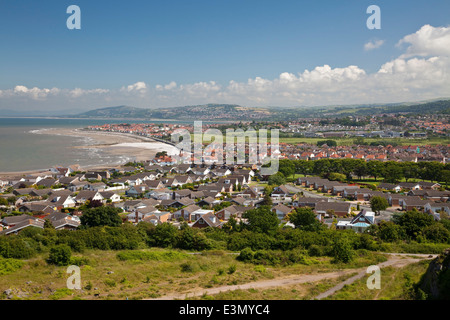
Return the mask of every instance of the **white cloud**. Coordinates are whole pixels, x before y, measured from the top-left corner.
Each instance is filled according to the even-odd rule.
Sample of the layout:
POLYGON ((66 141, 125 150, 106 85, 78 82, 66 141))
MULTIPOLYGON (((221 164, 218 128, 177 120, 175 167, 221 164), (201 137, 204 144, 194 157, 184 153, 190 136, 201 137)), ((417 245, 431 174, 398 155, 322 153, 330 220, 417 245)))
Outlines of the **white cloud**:
MULTIPOLYGON (((297 73, 284 72, 274 79, 256 77, 243 81, 230 80, 225 86, 213 81, 179 84, 174 81, 164 84, 149 85, 141 81, 114 90, 102 89, 66 89, 28 88, 22 85, 18 85, 12 89, 0 90, 0 107, 16 102, 29 100, 47 105, 49 100, 55 105, 93 107, 97 106, 127 104, 143 107, 174 106, 214 102, 223 103, 233 103, 250 106, 276 106, 319 105, 411 101, 450 96, 450 28, 425 26, 416 32, 402 38, 398 44, 405 47, 402 55, 381 65, 376 73, 368 73, 358 66, 334 67, 327 64, 297 73)), ((384 45, 378 40, 365 45, 370 49, 384 45)))
POLYGON ((135 83, 126 87, 122 87, 122 89, 120 90, 125 91, 131 93, 136 92, 143 93, 147 90, 147 86, 145 82, 137 82, 135 83))
POLYGON ((421 29, 414 33, 406 36, 397 43, 397 46, 402 47, 403 44, 410 44, 406 50, 406 53, 400 57, 405 58, 415 56, 450 56, 450 27, 435 27, 428 25, 424 25, 421 29))
POLYGON ((385 42, 384 40, 376 40, 374 41, 370 41, 364 45, 364 49, 367 51, 369 51, 380 48, 385 42))

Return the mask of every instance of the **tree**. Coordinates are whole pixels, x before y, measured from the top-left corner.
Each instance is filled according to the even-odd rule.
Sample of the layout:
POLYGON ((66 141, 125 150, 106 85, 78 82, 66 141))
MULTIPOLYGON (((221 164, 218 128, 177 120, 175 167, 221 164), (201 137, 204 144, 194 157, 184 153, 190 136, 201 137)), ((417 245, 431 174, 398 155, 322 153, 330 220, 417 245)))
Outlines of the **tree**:
POLYGON ((279 221, 276 213, 272 212, 270 206, 262 206, 255 209, 248 210, 241 216, 245 219, 247 219, 247 223, 245 226, 248 230, 260 233, 272 233, 278 229, 279 221))
POLYGON ((294 224, 296 228, 307 231, 317 231, 321 229, 322 223, 317 219, 315 214, 311 208, 307 207, 303 207, 301 208, 297 208, 294 213, 289 214, 289 221, 294 224))
POLYGON ((346 175, 340 173, 332 172, 331 172, 328 177, 329 180, 334 181, 344 182, 347 178, 346 175))
POLYGON ((392 162, 387 162, 385 167, 383 171, 383 175, 385 179, 385 181, 395 183, 400 180, 404 177, 404 173, 403 169, 398 163, 392 162))
POLYGON ((284 177, 288 177, 295 174, 295 164, 290 160, 286 159, 283 159, 279 160, 279 172, 283 174, 284 177))
POLYGON ((321 147, 321 146, 325 144, 330 147, 335 147, 337 146, 337 142, 334 140, 321 140, 317 142, 317 146, 321 147))
POLYGON ((101 207, 91 208, 84 211, 82 217, 80 218, 82 226, 86 227, 105 226, 111 226, 113 227, 122 225, 122 220, 119 215, 122 209, 111 207, 107 207, 103 206, 101 207))
POLYGON ((389 203, 388 203, 387 199, 383 198, 384 197, 374 196, 376 197, 372 197, 370 201, 372 211, 376 212, 379 216, 380 212, 380 211, 385 210, 389 207, 389 203))
POLYGON ((369 175, 373 177, 374 177, 375 181, 377 181, 377 178, 383 175, 383 163, 379 161, 370 161, 368 162, 367 163, 367 170, 369 175))
POLYGON ((286 183, 285 176, 280 172, 278 172, 272 175, 268 178, 268 185, 278 185, 278 186, 286 183))
POLYGON ((47 262, 53 264, 61 266, 65 266, 70 264, 71 256, 71 250, 69 246, 63 244, 54 247, 50 249, 50 253, 47 262))
POLYGON ((436 223, 432 215, 417 211, 415 208, 414 210, 408 211, 402 214, 394 215, 393 220, 396 224, 400 225, 405 231, 408 237, 412 239, 416 239, 425 229, 425 228, 430 226, 436 223))
POLYGON ((355 253, 353 249, 349 240, 345 236, 341 236, 339 237, 333 241, 332 249, 332 253, 334 260, 335 263, 341 262, 346 263, 352 261, 355 255, 355 253))
POLYGON ((391 221, 382 221, 379 226, 377 232, 378 237, 382 240, 384 241, 393 242, 404 239, 405 238, 405 234, 404 229, 400 226, 391 221))

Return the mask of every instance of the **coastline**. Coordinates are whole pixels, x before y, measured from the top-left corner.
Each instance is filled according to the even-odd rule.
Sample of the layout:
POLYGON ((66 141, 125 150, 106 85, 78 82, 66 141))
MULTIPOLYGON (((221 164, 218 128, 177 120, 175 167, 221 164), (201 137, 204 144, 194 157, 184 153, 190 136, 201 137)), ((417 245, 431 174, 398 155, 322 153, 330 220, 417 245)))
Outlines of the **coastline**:
MULTIPOLYGON (((98 152, 115 156, 122 159, 113 164, 103 164, 99 163, 88 165, 80 166, 82 170, 92 170, 108 168, 116 168, 130 161, 143 161, 153 159, 156 153, 162 151, 166 151, 169 155, 178 154, 178 149, 171 145, 161 142, 156 141, 151 138, 136 135, 127 133, 110 132, 85 130, 80 128, 51 128, 49 129, 34 130, 34 134, 70 136, 84 139, 85 145, 81 145, 71 146, 71 148, 78 149, 93 149, 98 152)), ((49 168, 43 169, 15 171, 13 172, 0 172, 0 178, 26 176, 33 176, 45 174, 49 174, 49 168)))

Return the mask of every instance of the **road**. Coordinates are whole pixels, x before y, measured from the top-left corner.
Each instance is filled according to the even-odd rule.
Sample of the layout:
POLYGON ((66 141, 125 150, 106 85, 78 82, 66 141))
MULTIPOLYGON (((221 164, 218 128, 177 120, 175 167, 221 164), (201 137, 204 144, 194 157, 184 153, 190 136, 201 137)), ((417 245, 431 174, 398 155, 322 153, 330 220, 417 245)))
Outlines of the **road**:
MULTIPOLYGON (((357 269, 350 269, 324 273, 297 275, 292 275, 269 280, 264 280, 243 284, 204 289, 196 289, 192 291, 183 293, 174 293, 154 299, 147 299, 150 300, 179 300, 194 297, 198 297, 204 295, 213 295, 228 291, 254 289, 263 289, 288 286, 299 284, 316 282, 329 279, 336 279, 342 276, 349 275, 356 273, 357 274, 342 282, 337 285, 313 298, 319 300, 327 297, 333 294, 347 284, 348 285, 361 278, 367 275, 367 268, 361 268, 357 269)), ((437 255, 432 255, 410 254, 406 255, 396 254, 389 254, 390 256, 387 261, 377 264, 381 268, 391 266, 398 268, 404 267, 409 264, 417 262, 421 259, 428 259, 435 258, 437 255)))

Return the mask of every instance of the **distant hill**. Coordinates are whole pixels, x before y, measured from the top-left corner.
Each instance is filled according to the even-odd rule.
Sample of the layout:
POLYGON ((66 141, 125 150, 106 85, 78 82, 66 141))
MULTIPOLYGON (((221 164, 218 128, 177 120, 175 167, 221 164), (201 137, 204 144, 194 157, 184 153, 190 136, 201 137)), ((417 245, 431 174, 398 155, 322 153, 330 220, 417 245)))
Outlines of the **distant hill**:
POLYGON ((212 104, 154 109, 138 108, 130 106, 120 106, 97 109, 79 114, 73 117, 79 118, 146 119, 163 119, 217 121, 221 120, 238 121, 276 121, 291 120, 297 118, 324 117, 343 117, 351 115, 367 115, 389 113, 446 114, 450 114, 450 100, 438 100, 421 103, 385 104, 337 106, 315 107, 293 107, 289 108, 273 107, 245 107, 237 105, 227 104, 212 104))

